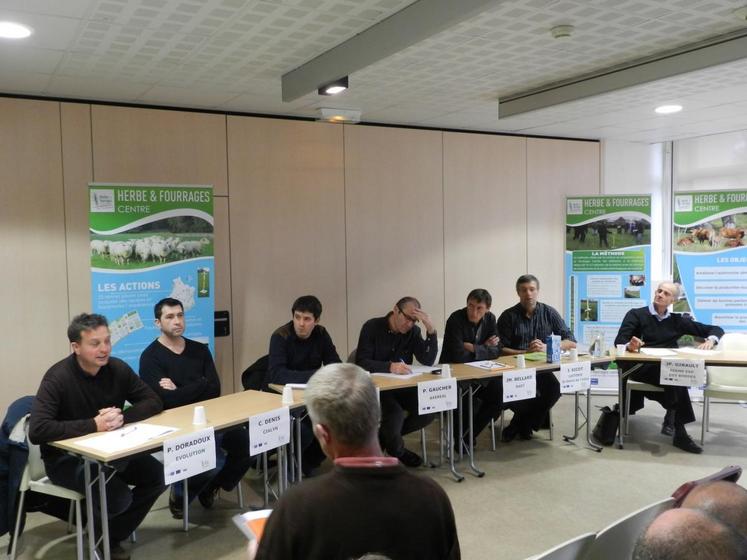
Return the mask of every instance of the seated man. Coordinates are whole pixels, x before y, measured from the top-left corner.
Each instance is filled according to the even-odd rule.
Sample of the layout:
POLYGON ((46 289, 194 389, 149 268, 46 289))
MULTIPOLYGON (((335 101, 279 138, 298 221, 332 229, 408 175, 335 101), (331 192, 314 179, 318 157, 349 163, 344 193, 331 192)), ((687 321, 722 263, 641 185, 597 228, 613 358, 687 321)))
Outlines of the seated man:
MULTIPOLYGON (((341 362, 339 356, 328 332, 319 322, 322 311, 322 304, 313 294, 297 298, 291 308, 292 320, 276 329, 270 338, 268 379, 270 383, 278 384, 297 383, 302 384, 307 383, 316 370, 324 365, 341 362)), ((310 421, 306 418, 301 425, 301 443, 303 450, 302 465, 303 473, 307 476, 324 461, 324 456, 312 433, 310 421)))
POLYGON ((747 556, 747 540, 732 528, 721 523, 707 514, 698 510, 683 508, 676 508, 665 511, 652 522, 637 542, 633 552, 633 560, 744 560, 747 556))
MULTIPOLYGON (((614 344, 626 344, 626 349, 631 352, 638 352, 642 346, 657 348, 675 348, 680 337, 687 334, 706 339, 698 348, 711 349, 725 332, 719 327, 707 325, 694 321, 688 316, 678 313, 669 313, 669 307, 680 295, 679 287, 671 282, 661 282, 656 291, 654 300, 649 306, 630 310, 625 314, 614 344)), ((695 443, 686 432, 685 424, 695 421, 695 417, 687 387, 660 385, 660 363, 644 364, 639 370, 631 375, 631 379, 662 387, 664 393, 647 393, 647 397, 658 401, 667 410, 661 432, 665 435, 673 437, 673 445, 688 452, 701 454, 702 448, 695 443)), ((632 413, 643 407, 643 396, 636 394, 636 401, 631 398, 630 409, 632 413)))
MULTIPOLYGON (((157 395, 121 360, 111 357, 111 340, 106 318, 100 315, 84 313, 73 318, 68 328, 68 337, 74 353, 50 368, 44 376, 33 403, 30 419, 29 437, 32 443, 39 444, 47 475, 53 483, 85 494, 83 461, 49 445, 53 441, 117 429, 124 424, 143 420, 161 411, 162 405, 157 395), (123 411, 125 401, 131 403, 130 407, 123 411)), ((119 544, 137 528, 157 498, 165 490, 162 465, 150 455, 141 455, 116 461, 105 468, 112 475, 106 486, 109 521, 110 556, 115 560, 128 559, 130 554, 119 544)), ((100 530, 99 493, 93 492, 94 518, 97 534, 100 530)), ((91 475, 98 476, 98 468, 93 466, 91 475)))
MULTIPOLYGON (((513 355, 529 352, 546 352, 545 340, 549 335, 556 334, 561 336, 561 349, 565 350, 576 347, 575 338, 557 311, 550 306, 538 301, 540 287, 538 279, 530 273, 519 277, 516 282, 516 290, 519 297, 519 303, 503 312, 498 319, 497 324, 498 334, 503 345, 502 354, 513 355)), ((511 441, 518 435, 523 439, 531 439, 533 430, 538 430, 547 420, 549 411, 560 397, 560 385, 553 372, 541 372, 536 374, 536 384, 537 396, 533 399, 523 402, 521 409, 517 408, 510 424, 503 430, 502 441, 511 441)))
POLYGON ((448 498, 440 486, 428 478, 411 474, 394 458, 383 457, 377 438, 380 411, 374 386, 366 372, 350 363, 327 366, 318 371, 309 382, 305 397, 314 432, 327 456, 334 461, 334 470, 319 477, 294 486, 281 497, 267 523, 257 554, 258 560, 347 560, 360 557, 372 551, 393 559, 452 560, 461 558, 453 511, 448 498))
MULTIPOLYGON (((207 346, 183 336, 186 326, 182 302, 173 298, 164 298, 154 306, 155 322, 161 333, 141 354, 139 369, 140 376, 161 398, 166 409, 173 408, 219 397, 221 392, 220 382, 212 356, 207 346)), ((218 488, 228 491, 236 487, 251 464, 247 426, 241 426, 215 434, 216 450, 216 468, 189 478, 188 503, 197 495, 204 508, 212 508, 218 488)), ((173 483, 169 503, 169 508, 174 518, 181 519, 183 515, 183 482, 173 483)))
MULTIPOLYGON (((431 365, 435 362, 438 349, 437 333, 428 314, 423 311, 418 300, 412 297, 402 297, 386 316, 368 320, 362 327, 356 352, 356 363, 369 372, 380 373, 409 374, 414 355, 421 364, 431 365), (426 339, 421 338, 420 330, 416 325, 421 320, 426 330, 426 339)), ((422 457, 405 448, 402 436, 427 426, 433 420, 434 415, 419 415, 417 391, 414 387, 382 392, 380 396, 382 415, 380 434, 382 446, 389 455, 397 458, 410 468, 422 465, 422 457)))
MULTIPOLYGON (((501 354, 501 346, 497 335, 496 318, 490 311, 492 297, 488 291, 483 289, 474 289, 467 295, 467 306, 452 313, 445 324, 443 346, 440 362, 444 364, 463 363, 481 360, 492 360, 501 354)), ((476 393, 477 403, 473 411, 473 440, 494 419, 500 415, 502 404, 502 377, 496 377, 491 379, 478 382, 479 387, 476 393)), ((463 430, 464 435, 469 430, 465 419, 463 430)))

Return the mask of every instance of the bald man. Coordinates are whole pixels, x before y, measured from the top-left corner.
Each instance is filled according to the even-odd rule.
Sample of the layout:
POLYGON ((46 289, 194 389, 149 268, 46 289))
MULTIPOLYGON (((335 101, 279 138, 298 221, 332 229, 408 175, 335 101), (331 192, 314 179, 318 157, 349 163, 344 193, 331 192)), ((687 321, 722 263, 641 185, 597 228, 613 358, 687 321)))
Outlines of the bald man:
POLYGON ((700 510, 677 508, 666 511, 658 516, 649 526, 637 542, 632 556, 633 560, 747 560, 747 543, 744 537, 730 527, 725 525, 700 510))
MULTIPOLYGON (((688 315, 670 312, 669 307, 679 298, 680 292, 679 286, 671 282, 661 282, 657 288, 653 302, 647 307, 632 309, 625 314, 614 344, 625 344, 628 352, 638 352, 641 347, 664 348, 676 348, 678 339, 684 335, 691 335, 705 340, 698 347, 702 349, 712 349, 717 343, 724 332, 720 327, 708 325, 694 321, 688 315)), ((702 453, 702 448, 691 439, 685 428, 686 424, 695 421, 695 417, 687 387, 660 385, 660 363, 644 364, 637 372, 631 375, 631 379, 658 386, 664 390, 660 393, 646 393, 647 397, 658 401, 667 410, 660 433, 673 437, 673 445, 685 451, 693 453, 702 453)), ((634 412, 643 407, 643 398, 636 394, 638 401, 631 400, 630 411, 634 412)), ((633 366, 629 363, 620 362, 624 370, 633 366)))
POLYGON ((747 489, 733 482, 725 481, 717 481, 697 486, 690 491, 680 507, 700 510, 708 514, 721 522, 730 526, 747 536, 747 489))

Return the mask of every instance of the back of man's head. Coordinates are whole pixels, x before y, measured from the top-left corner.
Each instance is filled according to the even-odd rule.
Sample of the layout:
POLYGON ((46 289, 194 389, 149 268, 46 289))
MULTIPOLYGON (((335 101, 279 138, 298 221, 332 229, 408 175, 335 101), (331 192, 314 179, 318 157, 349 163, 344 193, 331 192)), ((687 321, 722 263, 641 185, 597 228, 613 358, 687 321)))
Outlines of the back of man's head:
POLYGON ((688 494, 682 504, 683 508, 696 509, 707 513, 713 517, 747 535, 747 489, 733 482, 725 481, 716 481, 697 486, 688 494))
POLYGON ((377 434, 380 418, 380 410, 375 388, 367 372, 355 364, 347 363, 338 363, 325 366, 318 370, 310 379, 305 392, 305 401, 313 424, 323 424, 338 442, 353 448, 366 446, 377 434))
POLYGON ((633 554, 633 560, 747 560, 747 543, 742 535, 703 512, 692 509, 675 508, 667 511, 658 516, 649 526, 636 544, 633 554))

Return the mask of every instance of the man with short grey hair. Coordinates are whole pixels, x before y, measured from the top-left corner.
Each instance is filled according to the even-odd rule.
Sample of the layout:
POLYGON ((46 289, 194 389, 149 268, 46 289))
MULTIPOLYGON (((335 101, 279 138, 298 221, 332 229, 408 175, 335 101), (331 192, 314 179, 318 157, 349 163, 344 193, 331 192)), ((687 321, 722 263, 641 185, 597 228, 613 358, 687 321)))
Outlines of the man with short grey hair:
MULTIPOLYGON (((676 348, 678 339, 685 334, 705 339, 698 347, 704 349, 711 349, 725 332, 720 327, 708 325, 694 321, 689 315, 671 312, 669 308, 678 298, 680 291, 679 285, 665 280, 659 284, 652 303, 648 306, 629 310, 624 317, 614 344, 625 344, 628 352, 638 352, 641 347, 662 348, 676 348)), ((640 369, 631 375, 631 379, 661 387, 664 392, 646 393, 647 398, 658 401, 667 410, 661 431, 662 435, 673 436, 673 445, 685 451, 693 453, 701 453, 703 449, 690 438, 685 429, 685 424, 693 422, 695 418, 687 387, 664 385, 660 384, 660 363, 644 364, 640 369)), ((631 398, 630 409, 632 413, 643 407, 643 397, 636 392, 636 401, 631 398)), ((625 368, 624 361, 620 365, 625 368)))
POLYGON ((376 390, 367 373, 355 364, 343 363, 324 366, 312 376, 307 386, 305 400, 313 426, 314 433, 326 455, 335 462, 333 470, 321 476, 306 480, 283 495, 269 519, 257 552, 258 560, 346 560, 357 558, 373 551, 396 560, 455 560, 461 558, 453 511, 445 493, 433 480, 412 474, 395 458, 383 456, 377 436, 380 415, 376 390))

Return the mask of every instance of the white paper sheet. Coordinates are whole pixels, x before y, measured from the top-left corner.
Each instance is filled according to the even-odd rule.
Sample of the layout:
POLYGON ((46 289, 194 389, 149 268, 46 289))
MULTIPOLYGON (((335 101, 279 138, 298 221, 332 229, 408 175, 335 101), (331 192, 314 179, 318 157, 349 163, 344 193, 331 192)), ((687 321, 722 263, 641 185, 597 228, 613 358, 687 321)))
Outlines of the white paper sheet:
POLYGON ((511 365, 500 362, 489 360, 483 360, 481 361, 469 362, 465 364, 469 366, 474 367, 485 370, 492 370, 511 367, 511 365))
POLYGON ((375 372, 370 374, 373 376, 404 380, 408 379, 422 375, 422 372, 415 372, 408 374, 379 373, 375 372))
POLYGON ((113 453, 137 447, 149 441, 169 434, 178 431, 179 428, 160 425, 156 425, 143 423, 139 423, 126 426, 117 430, 104 433, 101 435, 80 441, 78 445, 107 453, 113 453))
POLYGON ((293 389, 305 390, 307 388, 307 384, 303 383, 287 383, 289 384, 284 385, 293 389))
POLYGON ((653 356, 660 356, 658 357, 667 356, 676 356, 676 353, 671 350, 667 349, 657 348, 641 348, 640 351, 643 354, 653 356))
POLYGON ((708 356, 718 354, 721 352, 717 350, 711 350, 695 348, 682 348, 680 349, 676 349, 677 353, 700 355, 708 356))

